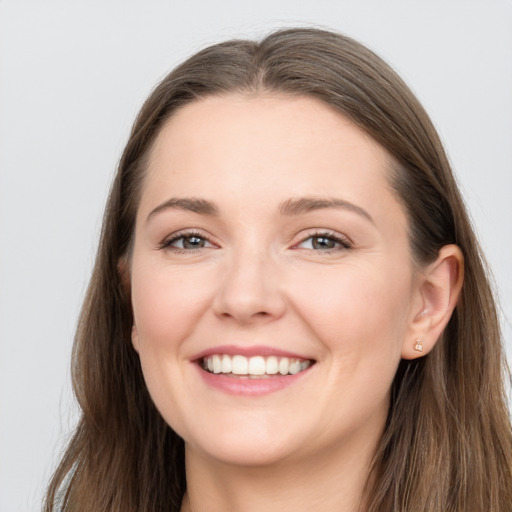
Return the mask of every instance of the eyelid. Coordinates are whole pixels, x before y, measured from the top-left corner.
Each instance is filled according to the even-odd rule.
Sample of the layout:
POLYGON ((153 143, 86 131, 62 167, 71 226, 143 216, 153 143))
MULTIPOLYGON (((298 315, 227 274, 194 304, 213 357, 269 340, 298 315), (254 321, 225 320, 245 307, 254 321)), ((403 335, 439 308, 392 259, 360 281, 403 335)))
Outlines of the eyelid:
MULTIPOLYGON (((292 244, 292 249, 301 249, 299 246, 309 239, 316 237, 323 237, 334 241, 340 245, 340 247, 333 249, 316 250, 312 249, 304 249, 311 251, 327 253, 337 251, 347 250, 353 248, 353 242, 345 235, 329 229, 312 228, 301 234, 299 239, 292 244)), ((204 233, 203 231, 196 228, 186 228, 173 233, 166 237, 162 242, 158 244, 158 249, 171 249, 176 252, 190 252, 194 250, 188 249, 183 249, 171 246, 172 243, 182 238, 193 237, 197 237, 203 239, 209 244, 214 247, 220 247, 217 243, 213 242, 210 236, 204 233)), ((203 249, 212 247, 201 247, 195 250, 203 249)))
MULTIPOLYGON (((352 249, 354 245, 350 238, 343 234, 329 229, 317 229, 313 228, 306 231, 306 234, 302 234, 299 240, 293 244, 293 249, 303 249, 299 246, 309 239, 317 237, 322 237, 330 239, 340 244, 341 248, 318 250, 314 252, 330 253, 331 252, 352 249)), ((307 250, 313 251, 315 249, 304 249, 307 250)))
MULTIPOLYGON (((186 228, 173 233, 166 237, 162 242, 158 244, 158 249, 171 249, 176 252, 191 252, 194 250, 187 249, 183 249, 176 247, 170 245, 180 239, 190 237, 197 237, 205 240, 209 245, 216 247, 219 245, 212 241, 210 237, 200 230, 193 228, 186 228)), ((195 249, 196 251, 200 249, 208 249, 212 247, 201 248, 195 249)))

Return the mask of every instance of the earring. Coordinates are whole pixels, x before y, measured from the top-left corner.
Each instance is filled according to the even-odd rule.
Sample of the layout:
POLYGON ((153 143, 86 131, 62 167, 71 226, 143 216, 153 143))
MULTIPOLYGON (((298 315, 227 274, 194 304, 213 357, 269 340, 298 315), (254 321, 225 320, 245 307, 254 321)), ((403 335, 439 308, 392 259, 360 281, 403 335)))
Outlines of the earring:
POLYGON ((414 351, 415 350, 419 352, 423 352, 423 342, 422 338, 417 338, 415 341, 414 351))

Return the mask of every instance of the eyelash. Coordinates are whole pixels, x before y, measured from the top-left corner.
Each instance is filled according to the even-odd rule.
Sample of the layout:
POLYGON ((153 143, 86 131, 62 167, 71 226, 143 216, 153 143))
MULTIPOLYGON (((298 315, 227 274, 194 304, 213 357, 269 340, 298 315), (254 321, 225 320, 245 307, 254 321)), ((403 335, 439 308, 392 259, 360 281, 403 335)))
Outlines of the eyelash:
POLYGON ((312 250, 316 252, 320 252, 324 253, 329 254, 333 252, 347 250, 352 249, 352 243, 345 237, 341 236, 335 232, 327 231, 318 232, 317 230, 313 232, 309 233, 307 237, 303 239, 297 244, 295 244, 294 248, 301 249, 299 246, 303 244, 307 241, 311 239, 325 239, 334 242, 339 245, 338 247, 326 249, 306 249, 308 250, 312 250))
POLYGON ((180 240, 189 238, 198 238, 203 240, 211 244, 213 243, 202 233, 198 231, 194 230, 186 230, 188 231, 179 232, 170 238, 162 242, 159 247, 161 249, 168 249, 174 252, 179 253, 184 253, 193 251, 195 249, 190 249, 175 247, 172 246, 172 244, 180 240))
MULTIPOLYGON (((295 249, 301 249, 299 246, 311 239, 324 239, 335 242, 340 247, 328 249, 305 249, 308 250, 329 254, 336 251, 340 251, 352 249, 352 244, 348 239, 330 231, 321 231, 323 232, 313 231, 292 247, 295 249)), ((185 253, 193 251, 198 249, 189 249, 177 247, 173 247, 172 244, 180 240, 194 238, 198 238, 208 243, 213 245, 213 242, 201 232, 194 230, 179 232, 170 239, 164 240, 159 246, 160 249, 167 249, 177 253, 185 253)), ((205 247, 199 247, 200 250, 205 247)))

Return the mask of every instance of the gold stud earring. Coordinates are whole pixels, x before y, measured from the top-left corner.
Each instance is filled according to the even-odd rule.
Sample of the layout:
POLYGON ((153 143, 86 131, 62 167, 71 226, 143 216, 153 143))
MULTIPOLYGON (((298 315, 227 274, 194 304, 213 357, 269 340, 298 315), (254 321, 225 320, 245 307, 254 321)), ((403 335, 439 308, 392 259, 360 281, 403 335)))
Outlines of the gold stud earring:
POLYGON ((422 338, 417 338, 415 341, 414 351, 415 350, 419 352, 423 352, 423 342, 422 338))

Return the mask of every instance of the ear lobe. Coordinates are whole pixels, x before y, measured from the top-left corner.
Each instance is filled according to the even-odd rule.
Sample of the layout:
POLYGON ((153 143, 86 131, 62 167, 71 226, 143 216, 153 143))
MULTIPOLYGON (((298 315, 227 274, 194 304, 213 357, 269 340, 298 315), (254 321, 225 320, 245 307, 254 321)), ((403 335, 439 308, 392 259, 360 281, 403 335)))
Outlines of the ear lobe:
POLYGON ((137 328, 135 324, 133 324, 131 334, 131 338, 132 344, 134 348, 137 353, 139 352, 139 337, 137 328))
MULTIPOLYGON (((131 284, 130 277, 129 264, 126 257, 123 257, 118 260, 117 269, 119 276, 122 291, 124 298, 128 301, 130 300, 131 292, 131 284)), ((131 337, 132 344, 135 350, 139 353, 139 339, 137 327, 134 323, 132 326, 131 337)))
POLYGON ((412 313, 413 317, 402 349, 402 359, 414 359, 426 355, 435 345, 449 321, 459 298, 463 282, 464 266, 463 254, 458 246, 452 244, 443 247, 439 252, 438 258, 421 272, 418 285, 419 305, 412 313))

